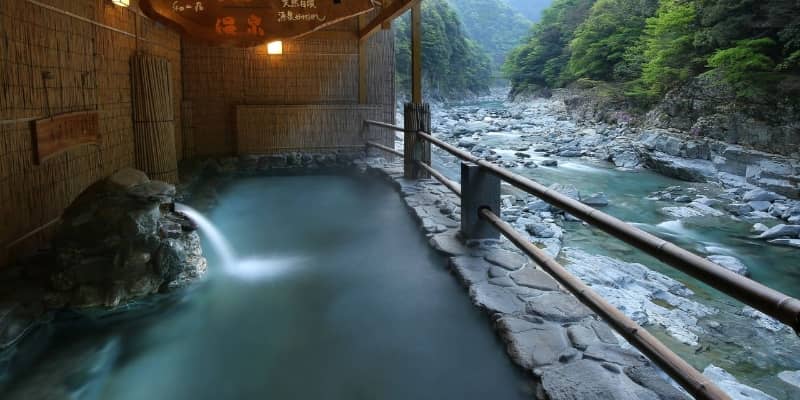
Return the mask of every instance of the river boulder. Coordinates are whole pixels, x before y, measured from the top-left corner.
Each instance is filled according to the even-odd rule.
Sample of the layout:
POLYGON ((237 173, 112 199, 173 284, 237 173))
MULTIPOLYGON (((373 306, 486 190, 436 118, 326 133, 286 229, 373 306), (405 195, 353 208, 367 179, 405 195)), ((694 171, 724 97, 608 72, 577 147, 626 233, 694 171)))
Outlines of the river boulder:
POLYGON ((714 255, 707 257, 709 260, 723 267, 724 268, 743 276, 749 276, 749 270, 745 264, 740 260, 736 258, 731 256, 719 255, 714 255))
POLYGON ((800 225, 789 225, 781 224, 773 227, 758 236, 757 238, 763 240, 769 240, 783 238, 793 238, 800 237, 800 225))

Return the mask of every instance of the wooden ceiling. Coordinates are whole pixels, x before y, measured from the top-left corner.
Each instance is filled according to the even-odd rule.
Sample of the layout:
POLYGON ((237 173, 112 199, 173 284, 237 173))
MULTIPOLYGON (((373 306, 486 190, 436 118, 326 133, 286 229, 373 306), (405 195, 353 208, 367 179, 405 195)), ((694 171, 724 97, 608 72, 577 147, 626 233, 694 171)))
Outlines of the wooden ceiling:
POLYGON ((142 0, 140 4, 144 12, 149 16, 180 28, 188 39, 213 45, 224 46, 250 47, 276 40, 284 40, 298 37, 355 16, 371 11, 374 7, 373 0, 142 0))

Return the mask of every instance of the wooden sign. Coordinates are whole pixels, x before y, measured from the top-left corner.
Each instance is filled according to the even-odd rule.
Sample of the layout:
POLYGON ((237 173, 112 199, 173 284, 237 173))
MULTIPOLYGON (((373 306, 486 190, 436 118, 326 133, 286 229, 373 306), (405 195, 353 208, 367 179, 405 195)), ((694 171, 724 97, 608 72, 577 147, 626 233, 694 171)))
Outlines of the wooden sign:
POLYGON ((88 111, 63 114, 49 118, 35 121, 34 148, 37 164, 41 164, 45 160, 71 148, 82 145, 91 144, 97 144, 99 140, 99 119, 97 111, 88 111))
POLYGON ((295 38, 352 17, 371 11, 374 7, 373 0, 142 0, 140 4, 145 13, 149 16, 177 26, 183 30, 187 36, 209 44, 245 47, 250 47, 271 41, 295 38))

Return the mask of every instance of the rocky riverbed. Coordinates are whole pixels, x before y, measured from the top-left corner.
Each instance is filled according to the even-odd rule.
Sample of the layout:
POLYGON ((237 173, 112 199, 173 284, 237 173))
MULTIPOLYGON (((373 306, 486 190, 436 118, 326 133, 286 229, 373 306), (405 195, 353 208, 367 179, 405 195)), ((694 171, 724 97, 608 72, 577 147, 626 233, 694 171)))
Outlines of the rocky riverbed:
MULTIPOLYGON (((709 140, 688 138, 675 131, 636 128, 623 122, 613 125, 575 120, 559 97, 507 104, 497 95, 468 103, 434 106, 433 129, 437 136, 479 156, 548 185, 561 192, 607 212, 702 255, 724 267, 798 297, 800 274, 793 265, 800 245, 798 186, 800 164, 792 158, 773 155, 709 140)), ((750 308, 732 300, 689 277, 632 250, 533 197, 504 184, 503 218, 553 255, 559 256, 566 266, 639 323, 646 326, 694 366, 730 386, 734 375, 742 384, 742 398, 794 398, 800 395, 793 372, 800 368, 800 341, 790 329, 750 308)), ((434 165, 453 179, 458 179, 457 162, 447 154, 435 150, 434 165)))

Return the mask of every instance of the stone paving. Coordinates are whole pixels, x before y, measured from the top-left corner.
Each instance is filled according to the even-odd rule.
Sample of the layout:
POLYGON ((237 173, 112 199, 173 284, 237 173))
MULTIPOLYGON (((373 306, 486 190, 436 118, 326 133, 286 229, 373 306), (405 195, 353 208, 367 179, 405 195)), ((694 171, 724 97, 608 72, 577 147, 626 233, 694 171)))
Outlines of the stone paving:
POLYGON ((594 313, 565 291, 550 276, 535 265, 507 240, 489 241, 467 245, 459 239, 460 199, 447 188, 434 180, 407 180, 403 178, 402 164, 369 158, 363 167, 367 173, 388 179, 398 189, 410 210, 418 219, 433 248, 450 257, 449 268, 467 289, 474 304, 490 315, 499 336, 507 343, 507 352, 515 363, 530 373, 537 382, 537 399, 687 399, 687 395, 669 383, 666 376, 645 357, 620 340, 594 313))

